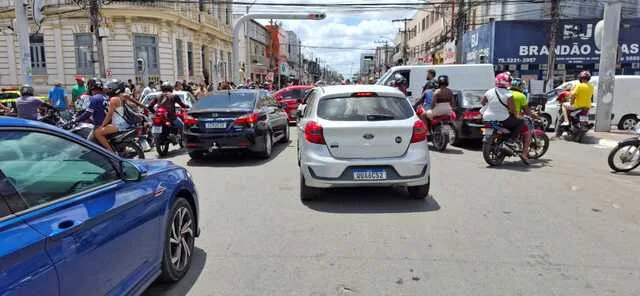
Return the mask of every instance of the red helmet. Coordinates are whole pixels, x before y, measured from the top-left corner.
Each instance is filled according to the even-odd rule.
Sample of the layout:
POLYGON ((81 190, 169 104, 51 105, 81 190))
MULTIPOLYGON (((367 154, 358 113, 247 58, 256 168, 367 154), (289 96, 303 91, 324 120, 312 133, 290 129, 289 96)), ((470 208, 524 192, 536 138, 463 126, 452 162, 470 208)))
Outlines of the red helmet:
POLYGON ((509 73, 505 72, 497 75, 496 74, 495 82, 495 86, 499 88, 507 88, 511 87, 511 77, 509 73))
POLYGON ((586 70, 579 73, 578 78, 580 81, 585 80, 588 82, 590 80, 591 76, 590 72, 586 70))

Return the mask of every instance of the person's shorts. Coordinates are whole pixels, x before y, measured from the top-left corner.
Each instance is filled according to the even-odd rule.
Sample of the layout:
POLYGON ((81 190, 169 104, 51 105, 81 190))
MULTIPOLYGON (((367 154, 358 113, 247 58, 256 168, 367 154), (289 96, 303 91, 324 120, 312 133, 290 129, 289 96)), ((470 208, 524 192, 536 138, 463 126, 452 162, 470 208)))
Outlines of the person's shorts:
POLYGON ((529 132, 529 130, 523 119, 517 117, 512 115, 510 115, 507 119, 501 122, 500 122, 503 127, 509 130, 513 133, 518 132, 518 131, 522 134, 529 132))

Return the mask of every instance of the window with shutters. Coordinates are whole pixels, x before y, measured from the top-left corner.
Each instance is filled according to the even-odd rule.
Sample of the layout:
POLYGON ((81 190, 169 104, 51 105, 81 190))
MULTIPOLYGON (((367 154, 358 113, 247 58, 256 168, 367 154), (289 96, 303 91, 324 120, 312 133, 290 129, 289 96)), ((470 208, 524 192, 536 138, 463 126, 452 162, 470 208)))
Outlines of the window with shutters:
POLYGON ((141 59, 145 60, 147 70, 149 75, 159 75, 160 73, 159 69, 158 46, 158 40, 157 35, 135 34, 134 39, 135 59, 141 59))
POLYGON ((32 73, 35 75, 46 75, 46 63, 43 36, 42 34, 36 34, 30 36, 30 50, 32 73))
POLYGON ((76 73, 82 75, 87 75, 91 76, 95 75, 94 68, 92 50, 93 52, 93 38, 91 33, 79 33, 74 35, 74 45, 75 49, 76 69, 76 73))

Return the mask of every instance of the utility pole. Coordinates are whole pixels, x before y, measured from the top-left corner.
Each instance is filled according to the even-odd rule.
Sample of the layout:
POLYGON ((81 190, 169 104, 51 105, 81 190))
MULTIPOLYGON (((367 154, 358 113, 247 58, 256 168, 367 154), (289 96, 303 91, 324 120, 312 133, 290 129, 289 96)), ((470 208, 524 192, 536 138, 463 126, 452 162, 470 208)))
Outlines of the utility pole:
POLYGON ((406 64, 407 56, 407 46, 408 34, 409 30, 407 28, 407 23, 413 19, 409 18, 405 18, 403 19, 396 19, 391 21, 394 22, 403 22, 404 24, 404 30, 400 30, 401 33, 403 33, 402 58, 403 62, 403 64, 406 64))
POLYGON ((302 70, 303 66, 303 62, 301 50, 301 40, 298 40, 298 84, 301 85, 302 85, 302 77, 303 73, 302 70))
POLYGON ((89 0, 89 16, 95 39, 96 39, 97 50, 97 54, 98 70, 99 77, 106 77, 105 72, 105 62, 104 60, 102 39, 100 35, 100 29, 99 31, 101 21, 100 14, 101 4, 100 0, 89 0))
POLYGON ((456 44, 456 64, 463 64, 463 35, 466 30, 466 19, 465 0, 457 0, 457 5, 458 11, 455 18, 456 20, 456 34, 455 38, 456 44))
POLYGON ((551 21, 549 41, 549 51, 548 64, 547 75, 544 82, 543 88, 543 92, 547 93, 547 88, 550 80, 551 82, 551 88, 553 88, 554 82, 555 69, 556 59, 556 52, 555 52, 559 18, 559 0, 551 0, 551 21))
POLYGON ((375 41, 376 44, 384 44, 384 66, 383 64, 384 71, 388 70, 386 69, 388 64, 388 41, 384 40, 386 41, 375 41))
MULTIPOLYGON (((245 25, 245 44, 246 54, 245 61, 246 59, 245 66, 245 78, 249 77, 252 81, 251 68, 252 63, 250 46, 249 29, 250 22, 246 22, 245 25)), ((250 6, 246 6, 246 14, 249 14, 250 6)))
POLYGON ((26 13, 25 5, 23 0, 14 0, 15 4, 16 18, 16 27, 20 49, 20 58, 22 74, 22 84, 32 84, 32 72, 30 52, 29 29, 26 13))
POLYGON ((595 132, 611 131, 611 114, 614 95, 615 69, 618 58, 617 57, 618 41, 620 25, 622 3, 619 1, 607 1, 605 6, 604 15, 604 23, 602 29, 601 51, 600 55, 598 87, 596 113, 595 132))

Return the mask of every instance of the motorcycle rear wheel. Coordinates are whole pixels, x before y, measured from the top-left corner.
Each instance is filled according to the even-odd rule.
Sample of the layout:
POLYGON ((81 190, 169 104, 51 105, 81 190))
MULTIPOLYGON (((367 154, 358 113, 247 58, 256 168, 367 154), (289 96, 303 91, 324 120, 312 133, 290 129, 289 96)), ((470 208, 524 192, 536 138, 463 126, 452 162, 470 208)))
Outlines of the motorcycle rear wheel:
POLYGON ((434 128, 434 132, 432 135, 432 143, 436 151, 441 152, 442 152, 447 149, 446 148, 449 142, 449 137, 448 133, 444 131, 442 127, 436 127, 434 128))
POLYGON ((483 142, 482 151, 483 157, 486 163, 492 166, 500 166, 503 162, 506 156, 499 147, 497 142, 498 140, 495 134, 485 142, 483 142))
MULTIPOLYGON (((640 166, 640 144, 631 142, 616 146, 610 153, 608 157, 608 163, 611 169, 617 172, 628 172, 640 166), (636 159, 635 161, 631 161, 629 166, 622 167, 618 166, 615 162, 616 156, 620 150, 623 153, 631 153, 631 158, 632 160, 635 155, 636 159), (632 153, 628 150, 635 148, 635 149, 632 153), (625 152, 623 148, 627 148, 625 152)), ((625 161, 621 159, 625 154, 617 156, 624 164, 625 161)))

